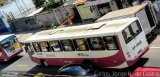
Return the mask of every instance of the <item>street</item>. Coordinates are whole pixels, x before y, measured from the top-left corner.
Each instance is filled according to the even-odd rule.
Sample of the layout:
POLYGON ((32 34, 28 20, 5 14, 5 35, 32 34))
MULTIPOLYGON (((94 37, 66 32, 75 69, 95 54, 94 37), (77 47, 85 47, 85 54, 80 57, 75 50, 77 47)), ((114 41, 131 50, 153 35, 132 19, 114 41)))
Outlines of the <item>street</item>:
MULTIPOLYGON (((35 64, 37 63, 32 62, 28 54, 24 51, 24 52, 20 54, 20 55, 8 62, 4 62, 0 63, 0 65, 1 75, 5 77, 7 72, 7 76, 10 76, 11 77, 16 75, 8 75, 8 73, 13 74, 18 73, 23 74, 27 74, 25 73, 32 75, 39 73, 41 73, 50 75, 54 75, 58 72, 56 71, 61 67, 48 66, 50 67, 45 67, 35 64)), ((126 77, 132 73, 134 69, 135 70, 138 67, 144 66, 151 67, 160 67, 160 63, 159 59, 160 59, 159 53, 160 45, 159 46, 160 42, 160 35, 158 35, 156 39, 154 39, 150 45, 150 49, 149 50, 136 64, 131 67, 122 69, 96 69, 95 71, 96 75, 100 76, 104 76, 108 75, 106 76, 118 77, 116 76, 118 72, 121 73, 125 73, 128 75, 125 75, 126 77), (108 74, 109 72, 109 76, 108 74)))

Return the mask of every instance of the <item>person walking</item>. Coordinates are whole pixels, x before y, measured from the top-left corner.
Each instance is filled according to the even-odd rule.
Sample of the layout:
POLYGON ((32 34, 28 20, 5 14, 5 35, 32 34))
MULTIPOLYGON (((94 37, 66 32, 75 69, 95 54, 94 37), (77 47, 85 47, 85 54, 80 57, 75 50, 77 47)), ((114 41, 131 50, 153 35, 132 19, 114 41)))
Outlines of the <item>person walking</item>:
POLYGON ((45 30, 46 28, 41 20, 37 23, 40 25, 41 30, 45 30))

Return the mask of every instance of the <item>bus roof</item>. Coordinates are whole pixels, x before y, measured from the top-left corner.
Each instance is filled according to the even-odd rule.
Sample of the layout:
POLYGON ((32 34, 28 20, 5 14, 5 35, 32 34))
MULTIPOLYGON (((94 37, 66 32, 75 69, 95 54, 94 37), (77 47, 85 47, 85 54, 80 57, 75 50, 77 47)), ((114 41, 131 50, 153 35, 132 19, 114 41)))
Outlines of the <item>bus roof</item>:
POLYGON ((106 14, 97 20, 95 21, 101 21, 113 18, 123 16, 130 15, 135 13, 139 11, 145 7, 146 5, 147 4, 142 4, 140 5, 134 6, 127 8, 123 9, 110 12, 106 14))
POLYGON ((77 26, 67 27, 50 30, 47 30, 39 32, 38 32, 30 37, 24 41, 24 43, 33 42, 45 41, 58 40, 66 39, 81 38, 100 36, 105 36, 103 35, 108 36, 115 35, 116 32, 119 32, 123 30, 126 26, 130 24, 136 20, 138 19, 136 18, 124 18, 126 19, 121 19, 117 20, 109 21, 102 22, 89 24, 77 26))
POLYGON ((9 34, 5 35, 0 35, 0 42, 9 37, 15 35, 13 34, 9 34))

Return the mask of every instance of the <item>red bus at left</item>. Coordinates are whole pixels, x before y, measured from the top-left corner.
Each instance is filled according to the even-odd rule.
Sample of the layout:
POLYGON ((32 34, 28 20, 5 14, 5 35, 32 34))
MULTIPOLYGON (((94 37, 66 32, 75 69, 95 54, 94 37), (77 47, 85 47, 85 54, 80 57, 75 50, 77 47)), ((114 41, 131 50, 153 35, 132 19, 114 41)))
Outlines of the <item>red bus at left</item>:
POLYGON ((14 34, 8 34, 6 35, 0 35, 0 62, 3 61, 8 61, 14 57, 16 56, 23 51, 23 50, 17 38, 14 34))

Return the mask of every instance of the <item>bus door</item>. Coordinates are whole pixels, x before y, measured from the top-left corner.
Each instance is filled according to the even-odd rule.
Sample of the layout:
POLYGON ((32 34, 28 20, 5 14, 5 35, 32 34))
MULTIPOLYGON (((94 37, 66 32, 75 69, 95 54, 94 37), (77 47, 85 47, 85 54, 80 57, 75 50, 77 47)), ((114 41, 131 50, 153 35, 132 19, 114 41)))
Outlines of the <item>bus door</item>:
POLYGON ((127 54, 130 60, 131 59, 132 60, 134 58, 144 49, 142 48, 147 46, 147 44, 144 32, 143 32, 139 22, 138 20, 134 22, 123 30, 122 33, 123 36, 126 44, 125 49, 127 54))
POLYGON ((2 41, 2 46, 4 51, 8 57, 9 57, 21 50, 21 48, 19 44, 17 38, 16 40, 15 36, 11 36, 2 41))
POLYGON ((34 49, 32 45, 30 44, 32 43, 25 43, 25 47, 24 47, 26 52, 30 55, 33 55, 34 53, 34 49))

